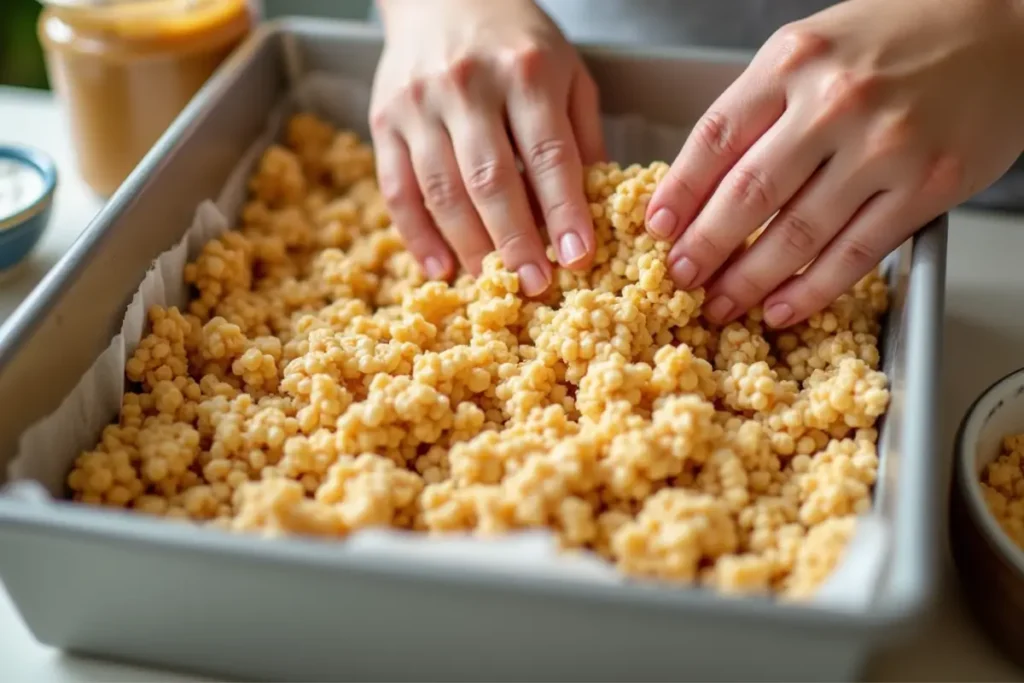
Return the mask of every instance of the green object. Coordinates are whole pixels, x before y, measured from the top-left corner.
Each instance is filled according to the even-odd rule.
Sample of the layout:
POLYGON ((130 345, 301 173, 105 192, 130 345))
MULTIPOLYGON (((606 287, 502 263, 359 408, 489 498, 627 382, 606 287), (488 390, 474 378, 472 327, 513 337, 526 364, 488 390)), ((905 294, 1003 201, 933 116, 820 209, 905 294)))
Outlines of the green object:
POLYGON ((35 0, 1 0, 0 5, 0 85, 10 85, 35 88, 49 88, 41 46, 37 37, 36 25, 42 6, 35 0))

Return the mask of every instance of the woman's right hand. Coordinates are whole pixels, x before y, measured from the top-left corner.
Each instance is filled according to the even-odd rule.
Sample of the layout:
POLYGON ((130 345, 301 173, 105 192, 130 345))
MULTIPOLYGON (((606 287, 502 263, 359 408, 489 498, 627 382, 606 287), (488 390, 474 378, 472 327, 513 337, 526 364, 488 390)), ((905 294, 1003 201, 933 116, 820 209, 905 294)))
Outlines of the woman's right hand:
POLYGON ((497 247, 507 268, 519 273, 521 290, 528 296, 540 295, 551 283, 552 271, 530 202, 533 196, 561 264, 569 268, 588 267, 595 251, 593 227, 583 189, 583 164, 601 160, 604 154, 597 90, 577 53, 549 18, 530 0, 379 0, 387 43, 376 73, 371 110, 371 126, 380 185, 391 215, 405 242, 431 278, 450 278, 458 260, 470 273, 478 274, 483 258, 497 247))

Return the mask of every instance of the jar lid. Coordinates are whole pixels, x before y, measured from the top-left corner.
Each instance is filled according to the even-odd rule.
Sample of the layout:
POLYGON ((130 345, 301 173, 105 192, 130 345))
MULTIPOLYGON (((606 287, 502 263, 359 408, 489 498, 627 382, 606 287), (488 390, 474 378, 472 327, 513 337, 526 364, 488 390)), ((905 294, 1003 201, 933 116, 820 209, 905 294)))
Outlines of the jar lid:
POLYGON ((253 11, 253 0, 38 0, 65 22, 73 25, 76 30, 101 32, 105 40, 116 39, 136 43, 194 38, 198 34, 218 31, 225 26, 238 24, 243 18, 246 24, 259 15, 253 11))

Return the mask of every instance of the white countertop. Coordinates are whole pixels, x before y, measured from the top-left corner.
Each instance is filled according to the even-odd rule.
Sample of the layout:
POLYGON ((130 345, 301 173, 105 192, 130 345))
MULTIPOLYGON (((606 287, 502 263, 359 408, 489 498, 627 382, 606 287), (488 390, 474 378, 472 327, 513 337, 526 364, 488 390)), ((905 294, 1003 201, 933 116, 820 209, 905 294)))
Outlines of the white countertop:
MULTIPOLYGON (((956 211, 952 216, 949 250, 945 335, 944 440, 947 449, 962 413, 978 393, 995 379, 1024 364, 1024 315, 1019 304, 1024 287, 1024 217, 1007 217, 996 214, 956 211)), ((74 241, 102 204, 75 175, 68 138, 59 112, 47 94, 0 88, 0 136, 39 147, 54 156, 61 175, 51 227, 29 262, 0 281, 0 319, 5 318, 74 241)), ((888 651, 871 664, 869 681, 1024 681, 1024 674, 1000 658, 966 615, 947 567, 948 586, 939 609, 920 642, 888 651)), ((201 679, 67 656, 38 644, 28 632, 0 584, 0 681, 53 683, 131 681, 136 682, 197 681, 201 679)), ((945 467, 948 451, 936 454, 937 466, 945 467)))

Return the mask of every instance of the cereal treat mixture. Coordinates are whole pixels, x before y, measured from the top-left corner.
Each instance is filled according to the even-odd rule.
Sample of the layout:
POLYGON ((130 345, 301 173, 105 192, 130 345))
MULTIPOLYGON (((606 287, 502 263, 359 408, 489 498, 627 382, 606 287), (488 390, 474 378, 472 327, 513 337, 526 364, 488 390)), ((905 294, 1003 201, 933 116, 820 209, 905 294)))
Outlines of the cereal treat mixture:
POLYGON ((870 274, 826 310, 783 332, 766 330, 759 310, 721 328, 702 319, 703 291, 675 291, 666 268, 668 245, 649 238, 643 226, 646 203, 668 166, 595 165, 586 169, 585 186, 599 246, 593 267, 583 274, 557 269, 553 288, 539 300, 520 297, 518 278, 492 253, 478 278, 463 275, 451 283, 426 280, 390 221, 375 178, 373 150, 359 139, 307 114, 291 119, 284 144, 268 149, 250 178, 250 197, 233 230, 207 244, 184 273, 193 295, 186 309, 156 307, 149 312, 150 330, 126 365, 127 392, 117 422, 106 428, 94 449, 79 455, 67 481, 76 501, 207 523, 231 530, 341 538, 361 528, 386 527, 423 533, 492 535, 530 528, 550 528, 566 550, 595 552, 633 578, 702 585, 727 593, 763 593, 795 600, 811 596, 840 559, 859 514, 868 510, 878 467, 875 424, 889 401, 886 378, 879 370, 879 321, 887 306, 887 288, 879 273, 870 274))
POLYGON ((1002 444, 1002 452, 996 460, 988 464, 982 473, 981 484, 983 495, 990 511, 1006 534, 1022 549, 1024 549, 1024 433, 1005 437, 1002 444))

